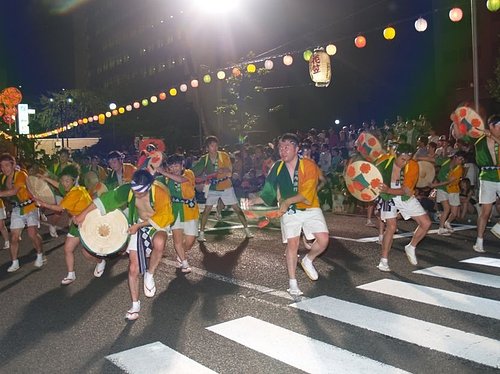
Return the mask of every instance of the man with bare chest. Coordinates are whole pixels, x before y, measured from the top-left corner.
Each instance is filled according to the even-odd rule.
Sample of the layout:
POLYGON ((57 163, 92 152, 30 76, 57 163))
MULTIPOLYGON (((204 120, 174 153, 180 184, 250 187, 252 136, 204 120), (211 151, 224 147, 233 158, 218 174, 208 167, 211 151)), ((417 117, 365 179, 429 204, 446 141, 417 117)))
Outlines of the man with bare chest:
POLYGON ((127 311, 125 318, 130 321, 138 318, 140 310, 139 291, 139 274, 144 274, 144 292, 147 297, 154 297, 156 290, 154 279, 154 273, 161 260, 167 237, 167 227, 173 223, 173 218, 170 194, 165 186, 159 182, 155 182, 153 177, 147 170, 138 170, 133 174, 132 181, 102 195, 94 201, 92 205, 76 218, 76 223, 81 224, 87 213, 96 208, 103 214, 119 209, 128 208, 129 233, 130 237, 127 248, 129 256, 128 283, 133 306, 127 311))

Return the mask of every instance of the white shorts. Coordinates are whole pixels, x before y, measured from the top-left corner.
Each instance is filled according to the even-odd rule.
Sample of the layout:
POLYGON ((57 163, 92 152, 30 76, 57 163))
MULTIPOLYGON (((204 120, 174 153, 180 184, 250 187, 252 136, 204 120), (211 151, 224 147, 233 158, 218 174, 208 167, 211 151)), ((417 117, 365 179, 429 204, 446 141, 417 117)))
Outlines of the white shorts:
MULTIPOLYGON (((137 237, 141 230, 139 230, 134 234, 130 235, 126 251, 128 253, 131 251, 137 251, 137 242, 138 238, 137 237)), ((151 248, 147 249, 146 252, 146 256, 149 257, 152 251, 152 246, 151 244, 151 248)), ((151 242, 152 240, 154 238, 151 238, 151 242)))
POLYGON ((500 182, 494 182, 490 181, 480 180, 479 199, 479 204, 492 204, 496 202, 497 196, 500 196, 500 182))
POLYGON ((451 207, 452 206, 460 206, 460 198, 459 193, 449 193, 445 191, 438 189, 437 192, 436 197, 436 201, 437 203, 441 203, 443 201, 448 201, 451 207))
POLYGON ((310 208, 305 210, 297 210, 295 214, 291 214, 285 213, 280 219, 281 225, 282 239, 283 243, 287 243, 288 239, 298 237, 300 237, 301 231, 303 231, 305 236, 308 240, 314 239, 314 233, 328 233, 328 229, 322 210, 319 208, 310 208))
POLYGON ((193 236, 197 236, 198 234, 198 220, 196 219, 191 220, 183 222, 180 219, 180 215, 170 227, 170 230, 182 229, 183 230, 185 235, 193 236))
POLYGON ((20 207, 14 207, 12 210, 11 216, 10 229, 13 230, 18 229, 22 229, 25 227, 30 227, 35 226, 39 228, 40 226, 39 209, 37 208, 33 210, 26 214, 22 215, 20 213, 20 207))
POLYGON ((216 205, 220 197, 225 206, 231 206, 238 203, 238 201, 234 191, 234 187, 230 187, 226 189, 221 191, 209 190, 207 196, 205 205, 216 205))
POLYGON ((0 209, 0 220, 5 219, 7 218, 6 209, 5 207, 1 208, 0 209))
POLYGON ((393 198, 394 205, 390 205, 390 211, 381 210, 380 215, 381 220, 386 221, 387 219, 396 218, 399 212, 402 216, 406 220, 407 220, 413 217, 421 216, 427 214, 423 208, 418 200, 414 197, 412 197, 408 200, 402 202, 401 196, 397 196, 393 198))

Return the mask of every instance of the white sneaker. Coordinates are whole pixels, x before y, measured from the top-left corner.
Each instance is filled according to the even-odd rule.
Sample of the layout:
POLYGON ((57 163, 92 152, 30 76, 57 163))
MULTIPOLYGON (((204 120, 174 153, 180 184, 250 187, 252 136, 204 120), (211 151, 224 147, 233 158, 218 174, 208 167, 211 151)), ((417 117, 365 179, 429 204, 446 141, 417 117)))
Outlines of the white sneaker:
POLYGON ((487 252, 483 249, 483 247, 476 244, 473 245, 473 250, 479 253, 483 253, 487 252))
POLYGON ((444 226, 448 231, 453 232, 454 230, 450 223, 447 221, 445 221, 444 226))
POLYGON ((58 237, 58 235, 56 227, 53 225, 49 225, 49 233, 51 237, 56 238, 58 237))
POLYGON ((377 267, 380 271, 387 272, 391 272, 391 270, 388 264, 383 262, 381 260, 377 266, 377 267))
POLYGON ((156 292, 156 288, 154 278, 154 276, 147 271, 144 274, 144 287, 143 285, 145 296, 148 297, 152 297, 154 296, 156 292))
POLYGON ((417 265, 418 263, 417 258, 415 254, 415 248, 410 248, 410 244, 407 244, 404 249, 409 262, 413 265, 417 265))
POLYGON ((17 271, 20 267, 19 263, 12 263, 7 270, 8 273, 9 271, 9 273, 17 271))
POLYGON ((9 242, 8 240, 4 242, 4 244, 3 249, 5 250, 10 248, 10 240, 9 242))
POLYGON ((102 261, 96 264, 94 271, 94 276, 97 277, 101 277, 104 272, 106 266, 106 262, 107 261, 103 260, 102 261))
POLYGON ((253 234, 247 226, 244 230, 245 230, 245 234, 246 238, 253 238, 254 236, 253 234))
POLYGON ((438 230, 438 235, 446 236, 450 236, 451 234, 448 229, 444 228, 441 228, 441 226, 438 230))
POLYGON ((200 231, 198 236, 197 239, 198 242, 206 242, 205 234, 204 231, 200 231))
POLYGON ((287 291, 292 297, 297 297, 303 295, 303 292, 298 288, 291 288, 287 289, 287 291))
POLYGON ((383 242, 383 235, 379 235, 377 240, 376 243, 381 245, 383 242))
POLYGON ((307 276, 312 280, 315 281, 318 279, 318 274, 311 260, 310 260, 305 256, 304 256, 301 261, 300 263, 307 276))
POLYGON ((364 225, 371 227, 375 227, 375 225, 371 220, 367 220, 366 224, 364 225))
POLYGON ((37 257, 34 263, 34 266, 38 268, 41 268, 46 262, 47 260, 44 255, 40 256, 37 255, 37 257))

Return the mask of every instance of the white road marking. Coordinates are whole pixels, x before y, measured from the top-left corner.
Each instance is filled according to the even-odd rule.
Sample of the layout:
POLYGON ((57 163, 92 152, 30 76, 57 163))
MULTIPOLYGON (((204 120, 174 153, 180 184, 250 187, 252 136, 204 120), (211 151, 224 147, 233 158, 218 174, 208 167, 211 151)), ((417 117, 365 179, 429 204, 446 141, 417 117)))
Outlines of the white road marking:
POLYGON ((308 373, 402 373, 407 373, 402 370, 354 353, 342 349, 252 317, 247 316, 209 327, 207 329, 261 353, 308 373))
POLYGON ((325 296, 321 296, 296 303, 291 305, 298 309, 365 329, 427 348, 496 368, 500 368, 500 341, 412 318, 397 314, 325 296))
POLYGON ((476 257, 474 258, 468 259, 460 261, 460 262, 474 264, 482 265, 487 266, 500 268, 500 259, 495 258, 483 257, 476 257))
POLYGON ((415 284, 387 279, 376 281, 356 287, 358 288, 397 297, 446 308, 474 314, 500 320, 500 303, 499 301, 438 289, 415 284))
POLYGON ((212 374, 217 373, 170 348, 159 342, 149 344, 107 356, 106 358, 129 374, 141 374, 145 373, 166 374, 170 373, 175 374, 179 373, 212 374))
MULTIPOLYGON (((341 240, 352 241, 364 243, 375 242, 378 240, 378 236, 355 239, 353 238, 338 237, 330 236, 330 238, 333 238, 341 240)), ((454 226, 454 231, 461 231, 465 230, 474 229, 476 228, 476 226, 470 225, 461 225, 459 226, 454 226)), ((408 233, 396 234, 394 235, 394 239, 398 239, 411 237, 413 236, 413 232, 406 232, 408 233)), ((438 230, 439 229, 431 229, 433 230, 429 230, 427 234, 437 234, 438 230)))
MULTIPOLYGON (((293 297, 285 291, 280 291, 267 287, 240 280, 222 275, 214 273, 209 272, 205 270, 191 266, 192 272, 198 275, 209 278, 228 283, 253 290, 265 294, 267 294, 287 299, 287 300, 296 301, 293 297)), ((176 262, 169 260, 163 259, 162 262, 167 265, 175 267, 176 262)), ((301 299, 305 299, 305 297, 301 296, 301 299)))
POLYGON ((500 276, 493 275, 470 271, 439 266, 436 266, 424 269, 415 271, 413 273, 426 275, 470 283, 476 284, 484 286, 496 288, 500 288, 500 276))

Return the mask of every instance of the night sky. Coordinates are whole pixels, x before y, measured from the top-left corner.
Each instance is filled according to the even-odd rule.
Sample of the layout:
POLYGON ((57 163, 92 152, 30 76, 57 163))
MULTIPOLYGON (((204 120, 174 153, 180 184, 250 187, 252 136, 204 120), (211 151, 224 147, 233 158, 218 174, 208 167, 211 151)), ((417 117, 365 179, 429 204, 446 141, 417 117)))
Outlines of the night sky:
MULTIPOLYGON (((293 51, 298 65, 303 49, 334 42, 338 47, 339 53, 332 58, 333 78, 329 89, 301 88, 304 84, 310 84, 302 67, 299 74, 288 73, 286 81, 273 83, 295 86, 302 90, 305 98, 310 98, 314 105, 311 110, 320 115, 329 109, 332 119, 340 111, 344 117, 357 121, 369 120, 364 113, 381 121, 388 115, 399 113, 417 115, 419 110, 414 108, 415 101, 423 103, 422 112, 430 110, 430 104, 422 100, 434 78, 432 74, 434 53, 432 30, 432 0, 341 0, 256 0, 245 2, 237 15, 223 26, 215 20, 213 26, 221 26, 217 31, 200 36, 215 39, 225 57, 221 57, 221 64, 229 63, 243 57, 251 50, 262 57, 293 51), (429 30, 424 33, 416 33, 413 24, 418 15, 425 15, 429 22, 429 30), (397 31, 396 39, 390 42, 383 39, 381 30, 389 24, 393 24, 397 31), (368 39, 367 47, 359 51, 353 45, 353 39, 361 31, 368 39), (339 110, 331 110, 332 105, 337 105, 339 110)), ((3 1, 0 65, 7 71, 7 85, 21 85, 24 95, 35 98, 47 91, 73 87, 72 9, 58 13, 55 5, 75 5, 86 0, 24 0, 20 1, 3 1)), ((143 0, 144 7, 155 0, 143 0)), ((459 0, 462 5, 469 1, 459 0)))
POLYGON ((73 84, 73 68, 72 33, 71 18, 66 15, 53 14, 49 5, 58 1, 24 0, 20 1, 2 1, 2 21, 0 22, 2 30, 1 48, 2 50, 0 64, 7 72, 7 85, 22 86, 22 90, 25 95, 37 97, 46 91, 67 88, 73 84))

